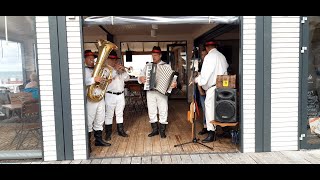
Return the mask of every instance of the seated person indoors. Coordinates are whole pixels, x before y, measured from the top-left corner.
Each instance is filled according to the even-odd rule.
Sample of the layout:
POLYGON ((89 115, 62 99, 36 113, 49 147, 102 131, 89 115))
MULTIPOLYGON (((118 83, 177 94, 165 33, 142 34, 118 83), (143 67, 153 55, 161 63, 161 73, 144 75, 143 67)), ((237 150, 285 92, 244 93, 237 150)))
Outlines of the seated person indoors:
POLYGON ((37 88, 38 86, 37 78, 37 74, 36 73, 32 73, 30 76, 30 82, 27 84, 26 84, 25 88, 37 88))
POLYGON ((36 73, 32 73, 30 76, 30 82, 27 84, 26 85, 24 90, 23 91, 23 92, 27 92, 32 93, 32 97, 36 100, 40 99, 39 98, 39 94, 38 81, 37 75, 36 73))

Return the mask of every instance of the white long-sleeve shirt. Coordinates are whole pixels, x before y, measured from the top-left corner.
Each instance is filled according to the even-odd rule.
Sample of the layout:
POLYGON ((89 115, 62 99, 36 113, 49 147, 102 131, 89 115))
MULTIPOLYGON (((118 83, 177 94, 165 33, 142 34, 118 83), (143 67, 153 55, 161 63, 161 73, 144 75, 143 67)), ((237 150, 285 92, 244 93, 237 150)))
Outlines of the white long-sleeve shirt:
POLYGON ((93 76, 92 78, 93 68, 91 68, 85 67, 85 82, 86 86, 89 86, 95 83, 93 76))
POLYGON ((120 74, 117 73, 116 70, 113 69, 113 72, 116 72, 117 74, 112 80, 112 82, 108 85, 107 90, 108 91, 115 92, 115 93, 124 91, 125 81, 128 81, 130 78, 129 74, 126 72, 124 72, 120 74))
MULTIPOLYGON (((138 83, 141 84, 143 83, 140 81, 140 77, 146 76, 147 65, 145 65, 144 69, 141 71, 139 76, 138 77, 138 83)), ((168 64, 165 63, 167 62, 161 61, 156 65, 161 65, 170 66, 170 68, 172 67, 168 64)))
POLYGON ((208 90, 211 87, 216 84, 216 81, 217 75, 223 75, 227 73, 228 64, 224 55, 221 53, 215 48, 210 50, 206 56, 205 56, 200 75, 196 78, 195 77, 195 82, 199 84, 204 90, 208 90))

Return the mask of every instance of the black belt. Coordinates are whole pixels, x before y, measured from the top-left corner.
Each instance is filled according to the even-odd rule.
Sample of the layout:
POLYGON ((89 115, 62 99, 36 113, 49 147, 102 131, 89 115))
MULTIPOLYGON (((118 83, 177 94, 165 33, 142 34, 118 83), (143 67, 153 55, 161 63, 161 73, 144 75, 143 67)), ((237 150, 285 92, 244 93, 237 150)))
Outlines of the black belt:
POLYGON ((107 93, 118 95, 120 95, 120 94, 124 93, 124 91, 120 92, 115 92, 107 91, 107 93))
POLYGON ((213 85, 208 88, 208 89, 212 87, 216 86, 216 84, 213 85))

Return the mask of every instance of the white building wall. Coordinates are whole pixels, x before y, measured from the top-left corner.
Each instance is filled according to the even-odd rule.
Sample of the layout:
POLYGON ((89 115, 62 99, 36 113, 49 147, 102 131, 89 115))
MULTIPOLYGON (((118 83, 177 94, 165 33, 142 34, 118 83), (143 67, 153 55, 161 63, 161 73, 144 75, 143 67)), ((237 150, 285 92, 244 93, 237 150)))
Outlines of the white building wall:
POLYGON ((243 16, 243 30, 242 34, 243 42, 242 46, 243 64, 243 85, 242 83, 243 89, 243 102, 242 106, 243 110, 243 129, 241 129, 243 138, 243 152, 255 152, 255 79, 256 57, 256 16, 243 16))
POLYGON ((299 78, 300 32, 300 16, 272 16, 271 53, 271 151, 290 150, 298 150, 298 115, 299 111, 298 107, 299 91, 299 78))
POLYGON ((67 43, 68 53, 69 70, 70 88, 71 107, 72 121, 73 146, 74 159, 87 159, 86 140, 86 136, 87 134, 85 128, 85 109, 84 100, 83 69, 83 60, 81 40, 82 38, 80 31, 82 27, 80 26, 81 16, 66 16, 67 43))
POLYGON ((44 161, 57 160, 56 143, 55 120, 54 110, 53 87, 51 57, 50 41, 49 28, 49 20, 48 16, 36 16, 36 28, 38 60, 39 84, 40 89, 41 109, 42 120, 43 142, 43 151, 44 161))

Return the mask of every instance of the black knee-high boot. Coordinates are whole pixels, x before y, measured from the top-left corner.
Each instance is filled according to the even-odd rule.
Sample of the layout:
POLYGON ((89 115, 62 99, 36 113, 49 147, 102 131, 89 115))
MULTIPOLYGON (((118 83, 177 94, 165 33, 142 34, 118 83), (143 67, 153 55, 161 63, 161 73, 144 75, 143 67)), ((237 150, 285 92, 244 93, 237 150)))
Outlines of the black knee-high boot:
POLYGON ((119 123, 118 125, 117 123, 117 127, 118 135, 119 135, 123 137, 128 137, 128 136, 125 132, 124 130, 123 123, 119 123))
POLYGON ((105 125, 106 139, 106 141, 110 141, 111 140, 112 128, 112 124, 110 125, 105 125))
POLYGON ((207 138, 204 139, 203 138, 202 143, 207 143, 212 142, 216 140, 215 133, 215 131, 208 131, 208 135, 207 138))
POLYGON ((160 124, 160 137, 162 138, 166 138, 165 130, 166 128, 166 124, 160 124))
POLYGON ((109 143, 104 142, 102 139, 102 131, 100 130, 98 131, 94 131, 95 142, 95 146, 111 146, 111 144, 109 143))
POLYGON ((207 128, 203 128, 198 134, 200 135, 204 135, 204 134, 208 133, 207 128))
POLYGON ((152 131, 149 135, 148 133, 148 137, 151 137, 159 134, 158 125, 157 121, 156 123, 151 123, 152 131))

